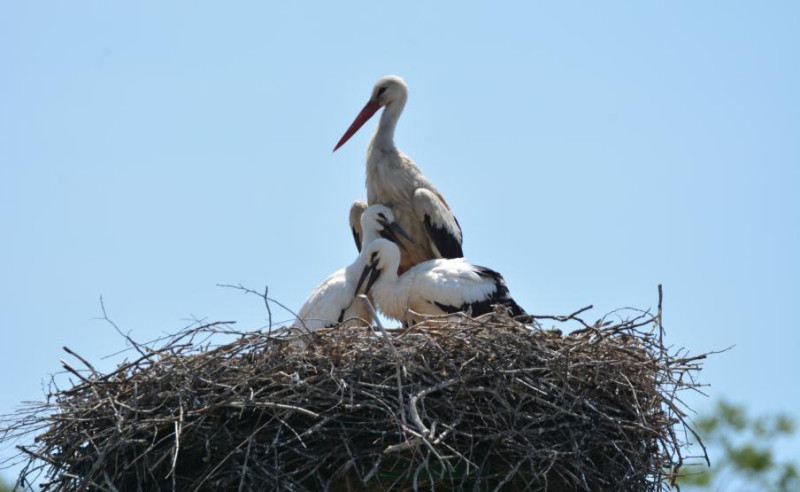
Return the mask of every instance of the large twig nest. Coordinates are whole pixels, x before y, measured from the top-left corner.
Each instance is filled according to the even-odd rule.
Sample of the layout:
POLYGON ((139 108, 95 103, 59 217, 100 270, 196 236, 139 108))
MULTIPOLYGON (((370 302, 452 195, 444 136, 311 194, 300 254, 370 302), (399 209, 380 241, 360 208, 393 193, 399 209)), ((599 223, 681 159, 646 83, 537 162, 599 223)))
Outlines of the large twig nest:
POLYGON ((692 387, 699 358, 670 353, 663 343, 658 314, 638 313, 633 319, 599 323, 564 336, 557 330, 530 329, 499 313, 454 322, 431 323, 382 337, 366 329, 331 329, 300 337, 251 332, 223 345, 213 346, 208 339, 226 330, 216 323, 181 332, 159 347, 136 346, 141 355, 109 374, 97 374, 85 360, 77 383, 67 389, 53 389, 48 402, 29 408, 4 429, 7 438, 35 434, 34 444, 20 448, 28 457, 27 480, 45 480, 44 490, 416 490, 662 490, 680 466, 686 431, 676 391, 692 387))

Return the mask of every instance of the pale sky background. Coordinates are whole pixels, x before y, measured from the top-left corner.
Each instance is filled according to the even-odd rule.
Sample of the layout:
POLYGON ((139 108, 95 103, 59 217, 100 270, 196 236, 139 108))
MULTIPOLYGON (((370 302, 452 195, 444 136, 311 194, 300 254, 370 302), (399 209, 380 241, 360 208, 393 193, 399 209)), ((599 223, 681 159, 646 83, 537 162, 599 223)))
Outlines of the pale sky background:
MULTIPOLYGON (((108 370, 116 361, 99 359, 125 346, 112 328, 97 319, 101 294, 111 317, 137 340, 147 340, 183 327, 190 316, 239 321, 240 330, 264 327, 265 311, 257 298, 215 286, 222 282, 270 289, 270 295, 296 310, 316 284, 357 255, 346 223, 350 202, 365 197, 363 160, 373 121, 334 155, 330 150, 366 101, 374 82, 384 74, 401 74, 410 86, 409 100, 395 139, 446 196, 464 229, 467 259, 502 271, 515 298, 531 313, 566 313, 594 303, 594 318, 620 306, 655 307, 658 283, 664 283, 667 342, 697 353, 737 345, 733 351, 711 358, 701 377, 713 399, 689 396, 687 401, 701 411, 722 395, 759 412, 786 411, 800 419, 800 327, 794 314, 800 293, 800 8, 798 2, 562 2, 534 5, 473 4, 466 2, 387 3, 213 2, 8 2, 0 3, 0 358, 0 413, 9 413, 22 401, 42 398, 41 384, 56 370, 65 344, 108 370)), ((781 446, 784 456, 800 456, 799 439, 781 446)))

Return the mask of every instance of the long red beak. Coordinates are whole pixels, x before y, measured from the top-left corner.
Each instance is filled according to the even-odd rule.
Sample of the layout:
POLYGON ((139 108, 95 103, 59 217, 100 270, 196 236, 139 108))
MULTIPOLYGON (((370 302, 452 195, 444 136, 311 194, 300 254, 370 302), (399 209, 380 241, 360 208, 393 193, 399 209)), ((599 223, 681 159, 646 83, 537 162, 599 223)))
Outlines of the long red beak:
POLYGON ((334 152, 350 139, 380 108, 380 105, 371 99, 364 107, 338 142, 333 150, 334 152))

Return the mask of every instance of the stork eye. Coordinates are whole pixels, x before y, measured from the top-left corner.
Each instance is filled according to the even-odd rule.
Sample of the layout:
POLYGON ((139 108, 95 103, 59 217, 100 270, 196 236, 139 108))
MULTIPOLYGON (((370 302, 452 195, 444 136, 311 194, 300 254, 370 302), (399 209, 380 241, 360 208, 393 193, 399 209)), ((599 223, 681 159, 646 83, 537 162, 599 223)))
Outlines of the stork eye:
POLYGON ((385 92, 387 88, 386 87, 382 87, 378 89, 377 95, 381 95, 385 92))
POLYGON ((379 219, 384 220, 384 221, 388 219, 386 217, 383 213, 379 213, 378 215, 379 219))

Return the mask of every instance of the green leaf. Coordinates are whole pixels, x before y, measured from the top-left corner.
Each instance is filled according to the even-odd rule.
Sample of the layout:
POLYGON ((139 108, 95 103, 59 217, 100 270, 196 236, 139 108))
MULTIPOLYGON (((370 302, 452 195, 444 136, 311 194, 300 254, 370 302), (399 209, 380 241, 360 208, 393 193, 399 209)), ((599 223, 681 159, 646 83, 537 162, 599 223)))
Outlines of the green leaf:
POLYGON ((705 436, 708 437, 714 433, 719 427, 720 423, 720 419, 716 415, 698 418, 695 422, 698 431, 705 436))
POLYGON ((777 462, 774 453, 774 441, 778 438, 792 437, 798 428, 791 417, 778 413, 749 417, 744 406, 721 400, 716 403, 712 412, 698 417, 694 422, 695 428, 705 443, 713 465, 710 469, 697 463, 690 463, 681 472, 689 474, 679 478, 679 483, 693 489, 728 490, 731 484, 736 484, 739 490, 763 490, 787 492, 800 492, 800 470, 794 461, 777 462))
POLYGON ((747 424, 747 419, 744 408, 739 405, 732 404, 723 400, 718 402, 718 410, 721 418, 727 425, 738 431, 744 430, 747 424))
POLYGON ((738 469, 748 474, 755 475, 769 470, 774 466, 772 452, 766 449, 759 449, 752 444, 747 443, 739 447, 730 450, 728 458, 738 469))
POLYGON ((778 415, 776 418, 775 425, 776 433, 784 435, 790 435, 794 434, 795 430, 795 424, 792 418, 786 415, 778 415))

